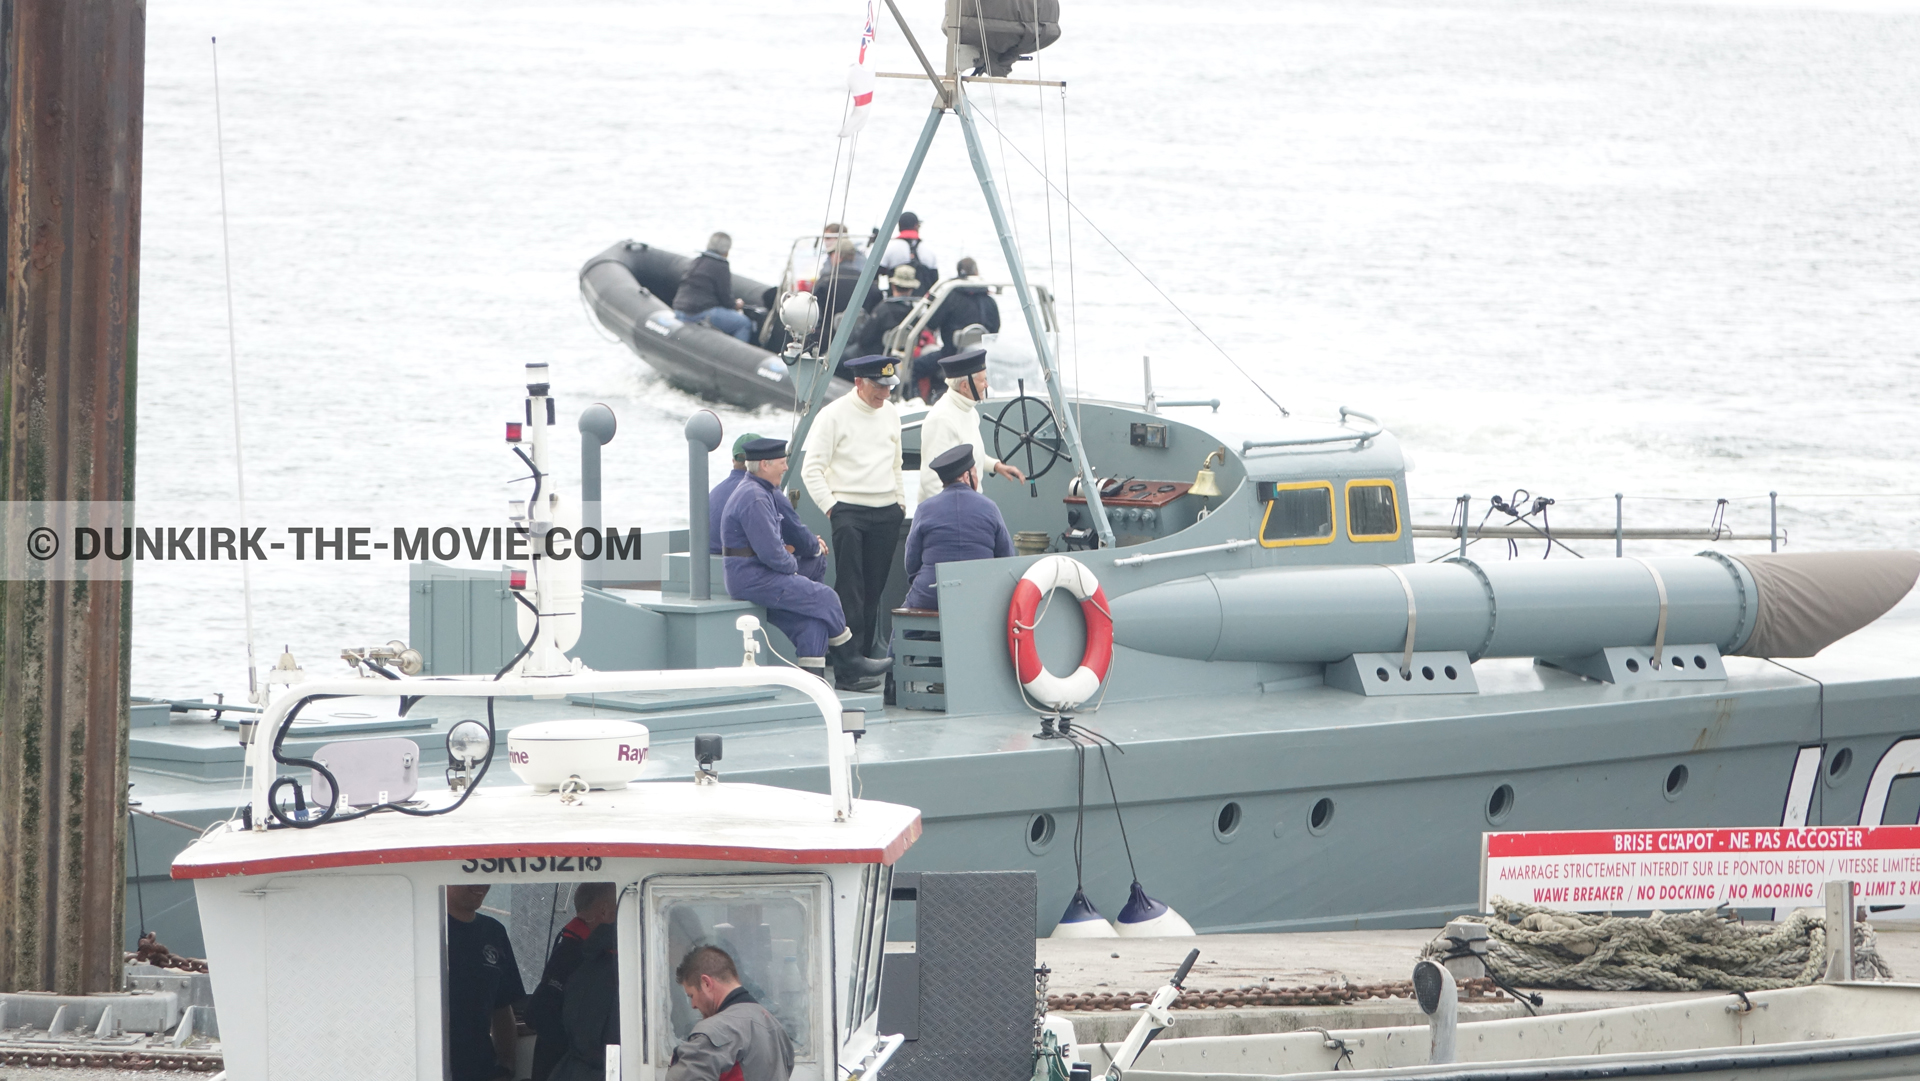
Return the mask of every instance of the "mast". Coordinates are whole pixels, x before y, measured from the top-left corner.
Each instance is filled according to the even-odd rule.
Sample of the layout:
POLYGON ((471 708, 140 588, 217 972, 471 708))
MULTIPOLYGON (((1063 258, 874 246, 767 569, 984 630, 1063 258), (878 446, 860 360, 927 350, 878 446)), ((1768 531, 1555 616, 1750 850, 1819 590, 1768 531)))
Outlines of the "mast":
MULTIPOLYGON (((969 157, 1020 300, 1023 315, 1035 347, 1056 425, 1069 445, 1095 529, 1104 547, 1114 547, 1114 537, 1074 415, 1068 409, 1052 346, 1027 281, 1023 260, 1002 203, 972 116, 971 105, 958 69, 959 0, 946 0, 943 22, 947 38, 945 79, 937 78, 926 56, 892 0, 885 1, 937 94, 884 221, 889 242, 946 110, 951 107, 959 117, 969 157)), ((806 439, 858 319, 844 317, 835 329, 824 364, 797 372, 806 398, 788 446, 793 469, 800 469, 806 439)), ((849 304, 863 301, 876 279, 882 247, 869 255, 849 304)))
MULTIPOLYGON (((805 398, 789 443, 790 470, 797 478, 804 463, 804 443, 859 319, 854 307, 863 303, 876 278, 880 256, 884 251, 884 243, 879 249, 871 250, 849 301, 847 311, 835 328, 824 362, 796 369, 805 398)), ((944 113, 943 95, 933 104, 887 212, 885 236, 890 240, 944 113)))
POLYGON ((973 119, 971 102, 960 81, 956 78, 957 113, 977 179, 996 230, 1042 370, 1043 379, 1059 431, 1068 442, 1081 483, 1081 489, 1103 547, 1115 547, 1114 535, 1098 491, 1098 486, 1073 413, 1067 407, 1056 361, 1039 311, 1029 288, 1020 252, 997 192, 997 188, 973 119))

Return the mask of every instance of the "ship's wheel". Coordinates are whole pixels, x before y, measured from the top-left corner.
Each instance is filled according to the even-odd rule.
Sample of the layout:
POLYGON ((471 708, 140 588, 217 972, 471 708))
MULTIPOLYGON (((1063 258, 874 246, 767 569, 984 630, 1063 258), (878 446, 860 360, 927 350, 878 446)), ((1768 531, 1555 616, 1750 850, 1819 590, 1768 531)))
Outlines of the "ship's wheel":
POLYGON ((993 427, 993 448, 995 458, 1021 467, 1029 481, 1043 477, 1060 459, 1072 460, 1066 451, 1055 418, 1048 403, 1037 397, 1021 394, 1007 402, 996 415, 989 414, 988 419, 993 427))

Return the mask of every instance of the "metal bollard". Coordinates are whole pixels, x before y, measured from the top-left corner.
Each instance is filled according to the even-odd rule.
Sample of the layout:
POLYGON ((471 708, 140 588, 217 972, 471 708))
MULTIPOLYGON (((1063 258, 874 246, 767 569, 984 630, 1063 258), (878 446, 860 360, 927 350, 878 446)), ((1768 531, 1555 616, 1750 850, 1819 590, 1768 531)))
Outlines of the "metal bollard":
MULTIPOLYGON (((603 526, 601 468, 601 447, 611 441, 617 429, 617 421, 611 409, 603 404, 596 403, 582 411, 577 423, 581 436, 581 527, 583 531, 599 532, 603 526)), ((601 569, 600 559, 596 557, 592 568, 583 568, 583 580, 586 585, 597 586, 606 579, 601 569)))
POLYGON ((723 433, 720 419, 710 410, 699 410, 687 420, 684 431, 688 442, 689 460, 689 596, 690 600, 711 600, 711 572, 709 522, 708 455, 719 446, 723 433))
POLYGON ((1845 982, 1854 979, 1853 948, 1854 883, 1850 880, 1828 881, 1825 886, 1826 932, 1824 982, 1845 982))

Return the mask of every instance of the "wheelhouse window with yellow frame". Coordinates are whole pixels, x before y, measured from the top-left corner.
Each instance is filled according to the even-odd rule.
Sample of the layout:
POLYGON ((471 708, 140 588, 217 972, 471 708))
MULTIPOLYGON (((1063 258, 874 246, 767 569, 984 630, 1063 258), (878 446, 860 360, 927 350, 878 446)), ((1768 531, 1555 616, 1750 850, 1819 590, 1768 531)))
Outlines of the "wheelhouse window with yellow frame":
POLYGON ((1332 543, 1335 531, 1334 487, 1330 481, 1276 483, 1261 485, 1266 506, 1260 529, 1260 544, 1269 548, 1332 543))
POLYGON ((1347 533, 1349 540, 1356 542, 1383 542, 1399 540, 1402 528, 1398 510, 1395 483, 1390 479, 1357 479, 1346 483, 1347 533))

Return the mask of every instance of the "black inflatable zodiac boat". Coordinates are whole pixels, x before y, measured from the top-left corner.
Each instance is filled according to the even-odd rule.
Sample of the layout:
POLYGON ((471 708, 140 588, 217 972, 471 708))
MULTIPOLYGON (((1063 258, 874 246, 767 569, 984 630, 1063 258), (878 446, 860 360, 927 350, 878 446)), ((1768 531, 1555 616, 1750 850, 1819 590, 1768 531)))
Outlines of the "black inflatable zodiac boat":
MULTIPOLYGON (((750 409, 770 405, 792 409, 796 401, 792 374, 777 352, 786 345, 785 329, 770 315, 777 288, 734 273, 731 293, 743 302, 754 329, 749 343, 703 325, 683 322, 669 304, 691 258, 630 240, 618 242, 588 261, 578 275, 582 296, 595 318, 644 360, 683 390, 750 409)), ((852 389, 846 380, 835 378, 828 392, 829 401, 852 389)))

